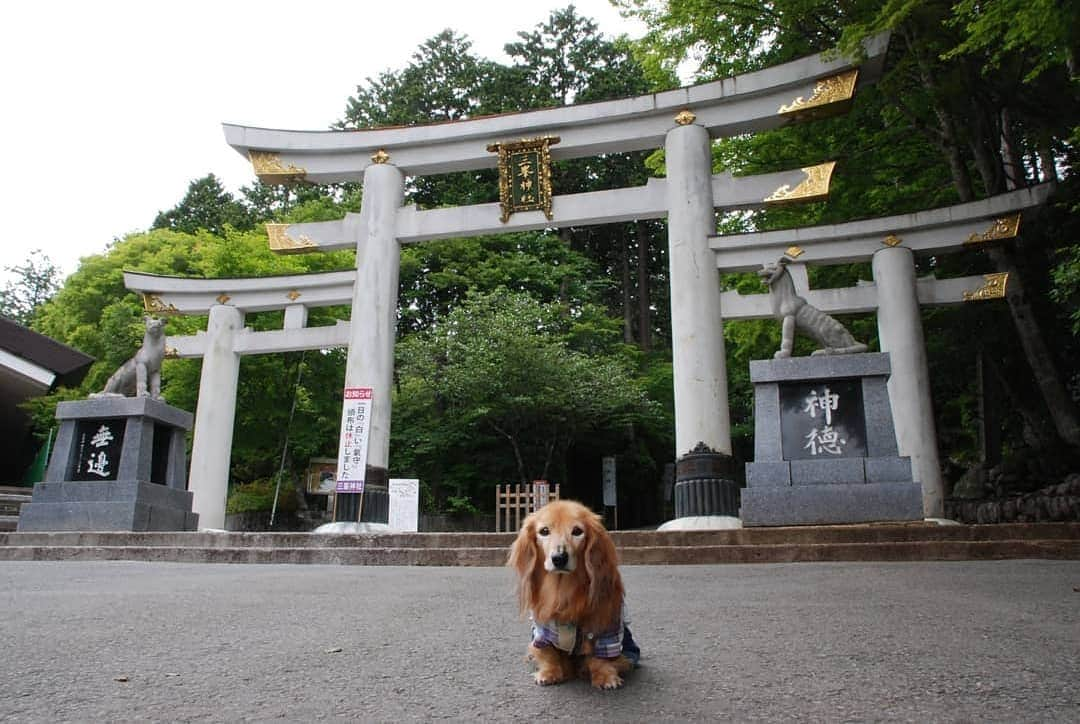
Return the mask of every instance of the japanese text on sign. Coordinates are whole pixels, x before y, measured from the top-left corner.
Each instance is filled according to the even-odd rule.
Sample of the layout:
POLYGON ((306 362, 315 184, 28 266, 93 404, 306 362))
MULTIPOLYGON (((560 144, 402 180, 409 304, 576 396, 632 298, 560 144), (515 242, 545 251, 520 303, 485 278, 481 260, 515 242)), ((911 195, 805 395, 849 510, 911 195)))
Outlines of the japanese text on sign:
POLYGON ((344 396, 338 464, 338 475, 335 490, 339 493, 363 493, 364 487, 368 443, 371 421, 373 389, 369 387, 352 387, 344 389, 344 396))
POLYGON ((820 429, 815 425, 805 436, 806 442, 803 447, 811 452, 812 457, 820 454, 841 455, 846 442, 832 426, 832 412, 839 409, 840 396, 835 393, 830 393, 829 388, 825 386, 820 396, 815 388, 804 400, 803 411, 809 413, 810 417, 816 419, 820 412, 824 424, 820 429))
POLYGON ((87 460, 86 472, 105 478, 111 475, 109 458, 106 450, 100 449, 108 447, 110 442, 114 440, 111 430, 103 424, 90 440, 89 444, 94 449, 87 460))
POLYGON ((78 422, 76 431, 77 449, 75 465, 72 475, 74 480, 88 480, 97 481, 116 480, 120 470, 125 424, 123 420, 113 419, 85 419, 78 422))
POLYGON ((783 458, 787 460, 862 457, 867 454, 865 414, 863 408, 862 384, 860 380, 840 379, 792 382, 779 385, 780 416, 783 458))

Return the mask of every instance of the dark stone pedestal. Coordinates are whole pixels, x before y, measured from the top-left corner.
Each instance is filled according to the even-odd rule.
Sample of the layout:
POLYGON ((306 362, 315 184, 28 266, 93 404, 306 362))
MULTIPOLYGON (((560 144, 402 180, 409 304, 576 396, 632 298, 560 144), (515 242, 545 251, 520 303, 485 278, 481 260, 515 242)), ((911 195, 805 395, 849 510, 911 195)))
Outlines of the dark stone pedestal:
POLYGON ((132 398, 113 397, 59 403, 56 415, 60 425, 45 481, 35 486, 31 502, 21 508, 18 531, 172 531, 197 529, 198 516, 191 511, 192 494, 186 490, 185 432, 192 427, 192 414, 148 397, 132 398))
POLYGON ((899 456, 886 383, 891 371, 888 353, 806 357, 751 361, 750 371, 755 388, 755 460, 746 467, 747 488, 742 491, 741 517, 745 526, 856 523, 878 521, 922 520, 923 516, 921 485, 913 481, 910 458, 899 456))
POLYGON ((676 462, 676 479, 674 490, 676 518, 691 516, 736 516, 739 508, 739 487, 734 478, 734 459, 730 456, 710 450, 705 445, 700 445, 676 462))
POLYGON ((191 493, 148 482, 130 481, 93 482, 80 481, 52 483, 44 482, 35 485, 32 502, 24 505, 19 517, 18 532, 35 531, 180 531, 197 529, 198 514, 191 512, 191 493))

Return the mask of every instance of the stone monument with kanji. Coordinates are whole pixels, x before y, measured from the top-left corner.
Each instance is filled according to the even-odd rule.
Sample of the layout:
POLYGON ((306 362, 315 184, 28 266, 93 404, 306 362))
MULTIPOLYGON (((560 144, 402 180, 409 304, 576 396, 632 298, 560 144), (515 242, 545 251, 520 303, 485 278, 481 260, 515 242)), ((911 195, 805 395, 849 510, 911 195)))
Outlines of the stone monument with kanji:
POLYGON ((171 406, 160 398, 160 365, 164 347, 161 321, 148 319, 146 339, 136 354, 111 377, 105 391, 85 400, 60 402, 55 413, 60 427, 44 481, 35 485, 32 500, 21 509, 17 531, 170 531, 198 529, 198 515, 192 512, 192 494, 186 490, 187 477, 185 435, 192 425, 192 413, 171 406))

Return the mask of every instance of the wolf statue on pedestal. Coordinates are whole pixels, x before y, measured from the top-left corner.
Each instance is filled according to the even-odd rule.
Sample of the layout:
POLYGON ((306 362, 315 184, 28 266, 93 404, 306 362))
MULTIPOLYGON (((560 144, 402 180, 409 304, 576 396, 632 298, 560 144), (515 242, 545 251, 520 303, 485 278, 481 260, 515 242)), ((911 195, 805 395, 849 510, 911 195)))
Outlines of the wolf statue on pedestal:
POLYGON ((813 306, 796 293, 793 280, 787 269, 788 259, 782 256, 776 263, 764 265, 757 273, 765 282, 768 287, 773 315, 782 321, 782 333, 781 348, 774 354, 775 358, 791 357, 796 329, 820 344, 821 348, 814 351, 811 355, 850 354, 866 352, 867 345, 856 341, 844 326, 832 317, 813 306))
POLYGON ((164 320, 146 316, 144 338, 141 346, 134 356, 123 364, 108 380, 103 391, 91 394, 90 398, 113 397, 148 397, 161 400, 161 368, 165 353, 164 320))

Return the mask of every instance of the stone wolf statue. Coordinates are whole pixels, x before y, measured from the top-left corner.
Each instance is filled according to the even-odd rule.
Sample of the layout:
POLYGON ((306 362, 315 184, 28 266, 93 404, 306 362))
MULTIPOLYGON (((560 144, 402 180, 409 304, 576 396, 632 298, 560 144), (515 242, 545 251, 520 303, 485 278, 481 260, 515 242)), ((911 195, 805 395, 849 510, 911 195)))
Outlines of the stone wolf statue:
POLYGON ((811 354, 815 355, 860 353, 867 351, 867 345, 857 342, 843 325, 832 317, 813 306, 796 293, 794 283, 787 269, 788 260, 782 256, 776 263, 763 265, 758 274, 768 286, 773 315, 782 321, 782 335, 781 348, 774 354, 775 358, 791 357, 796 330, 808 336, 822 347, 811 354))
POLYGON ((91 398, 108 397, 142 397, 149 396, 155 399, 161 399, 161 367, 165 352, 164 319, 146 317, 144 338, 141 346, 134 356, 123 364, 108 380, 103 392, 91 394, 91 398))

